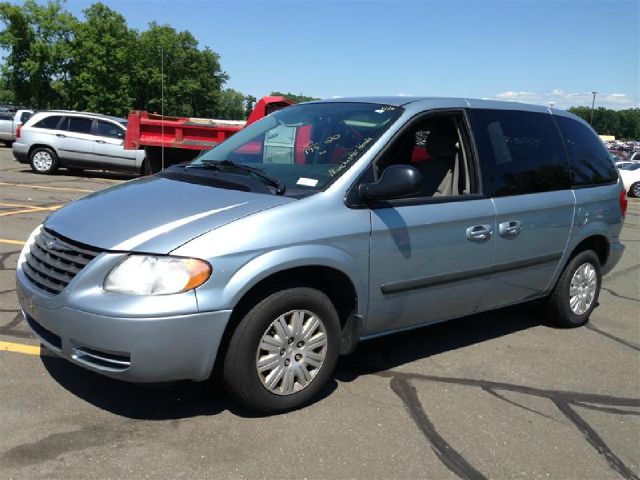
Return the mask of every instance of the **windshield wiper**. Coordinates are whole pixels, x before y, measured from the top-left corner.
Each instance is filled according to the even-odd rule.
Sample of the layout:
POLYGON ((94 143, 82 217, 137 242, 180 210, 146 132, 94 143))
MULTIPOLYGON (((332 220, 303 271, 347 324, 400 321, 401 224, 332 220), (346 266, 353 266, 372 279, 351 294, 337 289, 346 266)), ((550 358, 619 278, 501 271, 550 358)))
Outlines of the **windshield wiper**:
POLYGON ((267 175, 260 169, 246 165, 237 163, 230 160, 203 160, 198 163, 188 165, 184 168, 191 168, 201 166, 221 170, 221 171, 227 168, 231 170, 235 169, 235 170, 254 174, 256 176, 269 185, 275 188, 275 193, 278 195, 283 195, 286 190, 285 184, 281 181, 267 175))

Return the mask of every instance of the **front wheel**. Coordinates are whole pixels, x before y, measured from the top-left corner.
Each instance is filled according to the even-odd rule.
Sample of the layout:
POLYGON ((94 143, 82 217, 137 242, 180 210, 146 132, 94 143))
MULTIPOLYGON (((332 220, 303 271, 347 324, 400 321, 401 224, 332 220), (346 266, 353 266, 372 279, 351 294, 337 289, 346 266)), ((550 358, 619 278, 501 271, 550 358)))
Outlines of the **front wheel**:
POLYGON ((634 182, 636 183, 632 184, 629 190, 629 195, 633 197, 638 198, 640 197, 640 182, 634 182))
POLYGON ((596 253, 590 249, 579 253, 571 259, 565 268, 549 298, 549 306, 557 324, 563 327, 576 327, 587 323, 593 310, 597 306, 601 283, 601 271, 599 259, 596 253))
POLYGON ((231 395, 249 409, 263 413, 276 413, 298 408, 308 403, 318 394, 331 378, 339 354, 340 328, 339 317, 333 304, 323 292, 309 288, 290 288, 268 296, 252 308, 244 317, 232 335, 224 362, 223 373, 224 383, 231 395))

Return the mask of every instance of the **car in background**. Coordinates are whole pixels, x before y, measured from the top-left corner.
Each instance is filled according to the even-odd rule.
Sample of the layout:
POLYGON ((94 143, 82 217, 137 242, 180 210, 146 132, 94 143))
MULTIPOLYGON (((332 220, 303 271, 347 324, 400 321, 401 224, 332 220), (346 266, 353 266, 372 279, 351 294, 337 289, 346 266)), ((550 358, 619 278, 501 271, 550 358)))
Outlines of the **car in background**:
POLYGON ((634 162, 640 162, 640 151, 637 151, 630 154, 628 160, 634 162))
POLYGON ((640 197, 640 161, 626 161, 622 162, 617 162, 615 165, 618 170, 626 191, 628 192, 628 195, 636 198, 640 197))
POLYGON ((18 162, 30 164, 33 171, 39 174, 55 174, 60 166, 77 172, 85 169, 113 170, 134 173, 140 173, 146 154, 143 150, 124 150, 124 141, 126 130, 126 119, 93 113, 70 111, 45 111, 36 113, 22 126, 12 147, 14 157, 18 162))
POLYGON ((615 162, 620 162, 625 161, 627 160, 627 156, 624 152, 616 150, 608 150, 609 155, 612 161, 615 162))
POLYGON ((8 146, 11 146, 16 137, 19 126, 27 122, 33 114, 33 110, 23 109, 14 110, 6 109, 2 109, 0 112, 0 140, 8 146))

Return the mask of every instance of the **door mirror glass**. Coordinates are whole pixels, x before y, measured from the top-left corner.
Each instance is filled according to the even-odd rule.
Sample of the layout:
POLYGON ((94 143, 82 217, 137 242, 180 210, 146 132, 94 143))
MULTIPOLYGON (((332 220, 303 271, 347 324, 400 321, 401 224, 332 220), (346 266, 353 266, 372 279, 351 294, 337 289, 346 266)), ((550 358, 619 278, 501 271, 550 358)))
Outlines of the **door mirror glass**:
POLYGON ((373 201, 386 200, 411 196, 420 193, 422 186, 422 177, 419 171, 415 167, 405 164, 391 165, 384 169, 380 178, 377 182, 361 184, 358 190, 361 197, 365 200, 370 202, 373 201))

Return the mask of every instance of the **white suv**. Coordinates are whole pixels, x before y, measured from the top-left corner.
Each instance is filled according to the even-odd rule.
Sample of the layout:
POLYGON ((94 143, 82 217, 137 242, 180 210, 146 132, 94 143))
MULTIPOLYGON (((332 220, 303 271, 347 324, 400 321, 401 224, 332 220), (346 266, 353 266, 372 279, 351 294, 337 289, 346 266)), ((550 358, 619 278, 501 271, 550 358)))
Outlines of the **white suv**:
POLYGON ((35 173, 54 174, 60 166, 71 170, 96 169, 113 170, 137 173, 141 171, 145 156, 144 150, 125 150, 123 146, 126 132, 126 119, 97 114, 68 111, 47 111, 37 113, 18 130, 16 139, 12 146, 14 158, 21 163, 29 163, 35 173))

